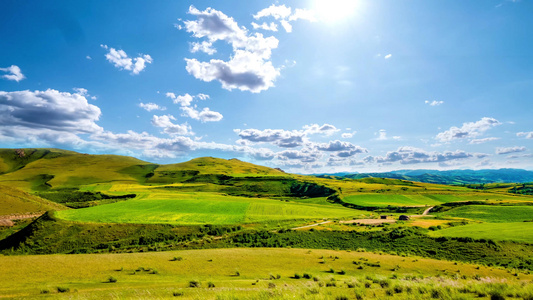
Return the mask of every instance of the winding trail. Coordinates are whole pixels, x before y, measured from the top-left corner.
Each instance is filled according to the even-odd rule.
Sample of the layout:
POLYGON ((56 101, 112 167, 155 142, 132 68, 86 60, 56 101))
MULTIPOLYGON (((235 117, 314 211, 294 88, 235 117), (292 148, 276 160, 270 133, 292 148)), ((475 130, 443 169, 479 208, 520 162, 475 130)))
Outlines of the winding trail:
POLYGON ((424 216, 429 214, 430 210, 434 208, 434 206, 428 208, 423 212, 422 216, 423 214, 424 216))

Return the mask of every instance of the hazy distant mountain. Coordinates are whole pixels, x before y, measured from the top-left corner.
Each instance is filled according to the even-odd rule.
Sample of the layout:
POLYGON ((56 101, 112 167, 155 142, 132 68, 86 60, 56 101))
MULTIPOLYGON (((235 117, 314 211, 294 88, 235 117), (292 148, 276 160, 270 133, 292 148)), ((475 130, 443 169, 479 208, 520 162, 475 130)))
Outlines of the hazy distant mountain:
POLYGON ((377 177, 399 179, 422 182, 442 184, 460 184, 483 183, 502 183, 525 182, 533 182, 533 171, 529 171, 521 169, 486 169, 484 170, 451 170, 447 171, 429 170, 402 170, 379 173, 365 173, 345 174, 341 173, 331 174, 320 174, 315 176, 323 177, 330 176, 346 178, 357 179, 372 177, 377 177))

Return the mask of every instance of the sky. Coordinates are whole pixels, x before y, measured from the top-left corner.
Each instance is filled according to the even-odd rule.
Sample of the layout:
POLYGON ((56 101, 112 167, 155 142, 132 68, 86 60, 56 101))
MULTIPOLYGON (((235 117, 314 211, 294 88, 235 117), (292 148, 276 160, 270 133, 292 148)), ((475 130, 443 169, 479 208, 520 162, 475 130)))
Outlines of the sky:
POLYGON ((146 161, 163 164, 183 162, 201 156, 233 158, 297 173, 380 172, 403 169, 480 169, 519 168, 533 170, 533 37, 533 2, 525 0, 447 1, 404 0, 198 1, 50 1, 2 0, 0 4, 0 148, 55 147, 84 153, 130 155, 146 161))

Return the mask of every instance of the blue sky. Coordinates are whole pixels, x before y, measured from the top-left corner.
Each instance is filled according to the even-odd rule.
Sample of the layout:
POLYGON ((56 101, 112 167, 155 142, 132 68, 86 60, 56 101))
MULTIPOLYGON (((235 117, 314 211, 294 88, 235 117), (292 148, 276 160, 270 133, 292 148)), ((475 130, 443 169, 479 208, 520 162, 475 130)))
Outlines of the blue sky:
POLYGON ((531 36, 533 5, 532 1, 381 1, 359 0, 249 1, 7 1, 0 1, 0 148, 55 147, 96 154, 105 153, 123 154, 158 163, 175 163, 201 156, 234 158, 299 173, 388 171, 398 169, 533 168, 533 70, 533 40, 531 36))

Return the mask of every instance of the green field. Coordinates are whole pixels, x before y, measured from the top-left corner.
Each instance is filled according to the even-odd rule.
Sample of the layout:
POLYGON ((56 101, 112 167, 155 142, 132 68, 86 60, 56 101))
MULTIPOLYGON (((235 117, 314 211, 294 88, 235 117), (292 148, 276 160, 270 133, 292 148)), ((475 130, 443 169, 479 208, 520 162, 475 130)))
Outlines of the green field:
POLYGON ((533 239, 533 222, 516 222, 512 223, 486 223, 470 224, 462 226, 452 227, 429 233, 433 236, 458 237, 470 237, 474 239, 506 240, 519 242, 532 243, 533 239))
POLYGON ((152 193, 147 197, 88 208, 58 212, 56 216, 65 220, 87 222, 128 223, 143 223, 147 224, 162 223, 186 225, 197 224, 212 224, 216 225, 249 223, 276 220, 295 219, 312 219, 353 217, 364 215, 361 211, 353 210, 338 206, 299 203, 276 200, 227 196, 211 193, 152 193))
POLYGON ((354 195, 348 196, 343 199, 345 202, 361 206, 379 207, 388 206, 414 206, 435 205, 443 203, 439 201, 431 198, 424 195, 416 194, 411 195, 389 194, 361 194, 359 195, 354 195))
POLYGON ((31 299, 40 297, 66 299, 167 299, 176 296, 180 299, 357 299, 384 299, 392 296, 396 299, 425 299, 429 298, 446 299, 463 299, 478 298, 482 292, 487 296, 491 293, 512 294, 521 299, 533 295, 533 286, 525 284, 533 279, 533 275, 511 273, 505 270, 415 257, 403 257, 365 252, 352 252, 328 250, 286 249, 259 249, 222 249, 123 254, 73 255, 52 255, 0 257, 2 268, 0 275, 0 297, 31 299), (198 287, 191 287, 191 282, 198 283, 198 287), (116 282, 108 282, 111 277, 116 282))
POLYGON ((461 206, 437 215, 444 217, 453 217, 464 218, 486 222, 505 222, 503 223, 529 221, 533 220, 533 206, 503 206, 481 205, 469 205, 465 206, 461 206))

